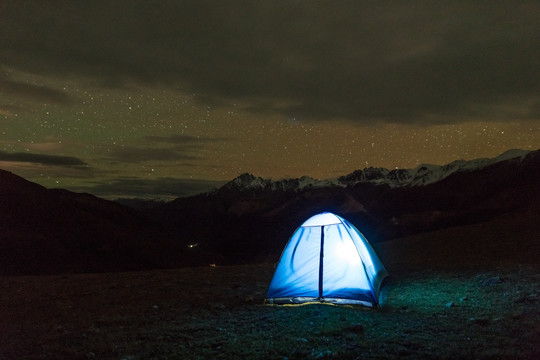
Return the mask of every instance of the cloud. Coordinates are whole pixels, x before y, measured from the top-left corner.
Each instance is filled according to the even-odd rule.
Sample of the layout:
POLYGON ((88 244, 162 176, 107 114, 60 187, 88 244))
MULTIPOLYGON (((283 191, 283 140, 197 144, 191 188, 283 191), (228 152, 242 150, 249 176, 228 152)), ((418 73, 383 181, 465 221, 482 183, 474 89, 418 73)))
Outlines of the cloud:
POLYGON ((147 161, 169 161, 192 160, 197 160, 202 159, 197 152, 206 145, 224 140, 224 138, 209 138, 184 135, 171 135, 169 136, 149 136, 143 137, 141 141, 143 145, 139 146, 125 146, 114 149, 111 153, 112 157, 116 160, 133 163, 147 161))
POLYGON ((88 166, 85 162, 80 159, 76 157, 53 155, 39 154, 24 152, 11 153, 0 151, 0 161, 32 163, 47 165, 64 166, 68 167, 77 166, 88 166))
MULTIPOLYGON (((10 80, 0 76, 0 92, 8 95, 11 97, 16 97, 29 100, 44 102, 50 102, 62 105, 67 105, 73 102, 72 101, 71 97, 64 92, 48 87, 10 80)), ((12 106, 10 110, 15 110, 12 106)))
POLYGON ((194 195, 209 191, 222 185, 225 182, 219 181, 212 181, 200 179, 181 179, 165 177, 166 178, 151 179, 129 178, 118 178, 110 181, 98 183, 92 186, 78 187, 71 187, 70 190, 81 192, 88 192, 98 196, 113 199, 125 197, 128 198, 149 198, 154 199, 159 198, 170 199, 194 195))
POLYGON ((82 74, 99 78, 105 83, 120 84, 128 79, 167 86, 197 94, 217 105, 237 98, 248 104, 246 109, 256 112, 275 112, 296 118, 315 119, 343 118, 364 123, 375 121, 401 122, 424 121, 442 122, 473 118, 503 120, 521 118, 539 118, 540 80, 540 28, 537 20, 540 4, 526 1, 508 2, 501 1, 485 2, 456 1, 441 3, 415 0, 405 3, 386 1, 349 1, 327 2, 299 1, 225 1, 168 2, 120 1, 76 2, 11 1, 4 6, 0 32, 0 64, 29 71, 50 74, 82 74))
POLYGON ((143 139, 149 142, 173 144, 183 146, 198 145, 205 143, 211 143, 226 140, 225 138, 206 138, 194 136, 184 135, 172 135, 168 136, 147 136, 143 139))
POLYGON ((22 111, 22 108, 17 106, 11 105, 0 105, 0 115, 1 115, 7 118, 8 117, 12 117, 19 112, 22 111))
POLYGON ((112 157, 116 160, 124 162, 161 161, 190 160, 196 160, 200 158, 197 156, 191 155, 184 153, 181 149, 167 148, 136 147, 135 147, 128 146, 116 149, 111 152, 112 157))

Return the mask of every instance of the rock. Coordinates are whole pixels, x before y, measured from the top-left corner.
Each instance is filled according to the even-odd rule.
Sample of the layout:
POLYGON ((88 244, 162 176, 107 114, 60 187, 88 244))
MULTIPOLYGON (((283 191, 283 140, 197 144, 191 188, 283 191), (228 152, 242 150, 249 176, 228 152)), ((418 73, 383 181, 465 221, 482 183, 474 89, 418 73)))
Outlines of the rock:
POLYGON ((226 306, 224 304, 220 303, 213 303, 211 304, 210 305, 211 309, 216 310, 222 310, 226 309, 226 306))
POLYGON ((492 277, 482 280, 480 284, 482 285, 480 286, 492 286, 497 284, 501 282, 501 280, 500 276, 494 276, 496 277, 492 277))
POLYGON ((349 331, 358 334, 362 334, 364 331, 364 326, 361 324, 355 324, 353 325, 347 329, 349 331))
POLYGON ((534 293, 532 293, 528 295, 522 294, 515 300, 516 303, 531 304, 536 303, 538 300, 538 295, 534 293))
POLYGON ((315 349, 313 349, 311 355, 312 357, 317 358, 329 357, 332 356, 332 351, 328 350, 324 351, 319 351, 315 349))
POLYGON ((468 320, 475 324, 482 326, 486 326, 489 325, 490 321, 489 319, 485 318, 475 318, 473 317, 468 320))

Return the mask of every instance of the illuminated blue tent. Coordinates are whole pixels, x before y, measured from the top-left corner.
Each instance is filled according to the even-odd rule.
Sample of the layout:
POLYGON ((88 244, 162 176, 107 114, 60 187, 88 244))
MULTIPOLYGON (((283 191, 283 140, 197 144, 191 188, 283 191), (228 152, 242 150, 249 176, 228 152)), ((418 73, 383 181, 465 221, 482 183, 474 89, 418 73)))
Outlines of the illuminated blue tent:
POLYGON ((325 302, 341 304, 356 304, 374 307, 379 307, 379 293, 382 282, 388 274, 376 254, 364 236, 351 224, 346 220, 332 213, 326 212, 311 217, 300 226, 291 237, 282 254, 267 294, 266 302, 270 304, 296 304, 310 302, 325 302))

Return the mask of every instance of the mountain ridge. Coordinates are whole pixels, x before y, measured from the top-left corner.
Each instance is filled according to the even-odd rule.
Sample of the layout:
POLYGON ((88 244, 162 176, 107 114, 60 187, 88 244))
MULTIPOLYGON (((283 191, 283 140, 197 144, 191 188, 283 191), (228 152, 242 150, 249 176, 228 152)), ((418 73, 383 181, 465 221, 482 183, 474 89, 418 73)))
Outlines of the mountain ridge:
MULTIPOLYGON (((131 201, 131 207, 83 193, 75 193, 61 189, 48 189, 0 169, 0 274, 46 274, 72 272, 104 272, 214 264, 230 264, 276 262, 288 238, 300 224, 311 216, 324 211, 334 212, 354 224, 372 244, 445 229, 492 222, 503 216, 533 219, 540 210, 540 151, 503 153, 498 158, 456 162, 435 169, 428 179, 444 174, 443 179, 412 186, 393 186, 375 181, 351 181, 349 185, 336 186, 334 182, 319 182, 307 177, 276 182, 245 174, 214 191, 176 199, 170 202, 154 202, 150 206, 131 201)), ((370 179, 377 179, 378 173, 363 172, 370 179)), ((391 180, 405 182, 398 171, 391 180)))
POLYGON ((173 225, 186 237, 198 239, 197 251, 206 251, 213 254, 217 262, 232 262, 239 259, 263 260, 268 261, 279 254, 290 235, 304 220, 319 212, 328 211, 338 214, 352 222, 372 242, 379 242, 438 229, 483 222, 508 213, 530 213, 540 210, 540 151, 501 154, 499 158, 457 163, 442 168, 445 172, 443 178, 420 186, 392 186, 371 181, 355 181, 347 186, 300 187, 299 179, 275 183, 246 173, 215 191, 186 198, 179 198, 150 211, 150 215, 173 225))
POLYGON ((370 167, 353 171, 349 174, 332 179, 319 180, 308 176, 303 176, 299 178, 290 178, 275 180, 259 177, 249 173, 244 173, 212 192, 223 190, 262 189, 278 191, 301 191, 307 189, 326 187, 341 187, 354 186, 359 183, 372 183, 378 185, 387 185, 391 187, 416 186, 422 186, 440 181, 456 172, 477 170, 496 163, 513 159, 522 159, 534 151, 511 149, 493 158, 481 158, 470 160, 456 160, 445 165, 423 164, 411 169, 388 169, 380 167, 370 167))

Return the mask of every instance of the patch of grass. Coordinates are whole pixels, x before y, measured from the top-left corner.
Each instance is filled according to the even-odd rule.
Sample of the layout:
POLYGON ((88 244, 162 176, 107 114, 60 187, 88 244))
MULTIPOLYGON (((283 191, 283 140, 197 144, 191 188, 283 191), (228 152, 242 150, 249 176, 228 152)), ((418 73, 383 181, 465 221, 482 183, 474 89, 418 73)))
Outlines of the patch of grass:
POLYGON ((540 273, 536 267, 516 266, 480 272, 462 271, 447 272, 421 271, 393 277, 386 287, 386 303, 381 311, 364 308, 323 305, 287 306, 263 306, 264 296, 273 272, 271 264, 233 267, 197 268, 143 272, 33 277, 0 277, 0 359, 253 359, 285 359, 426 358, 529 359, 540 358, 539 301, 540 273))

